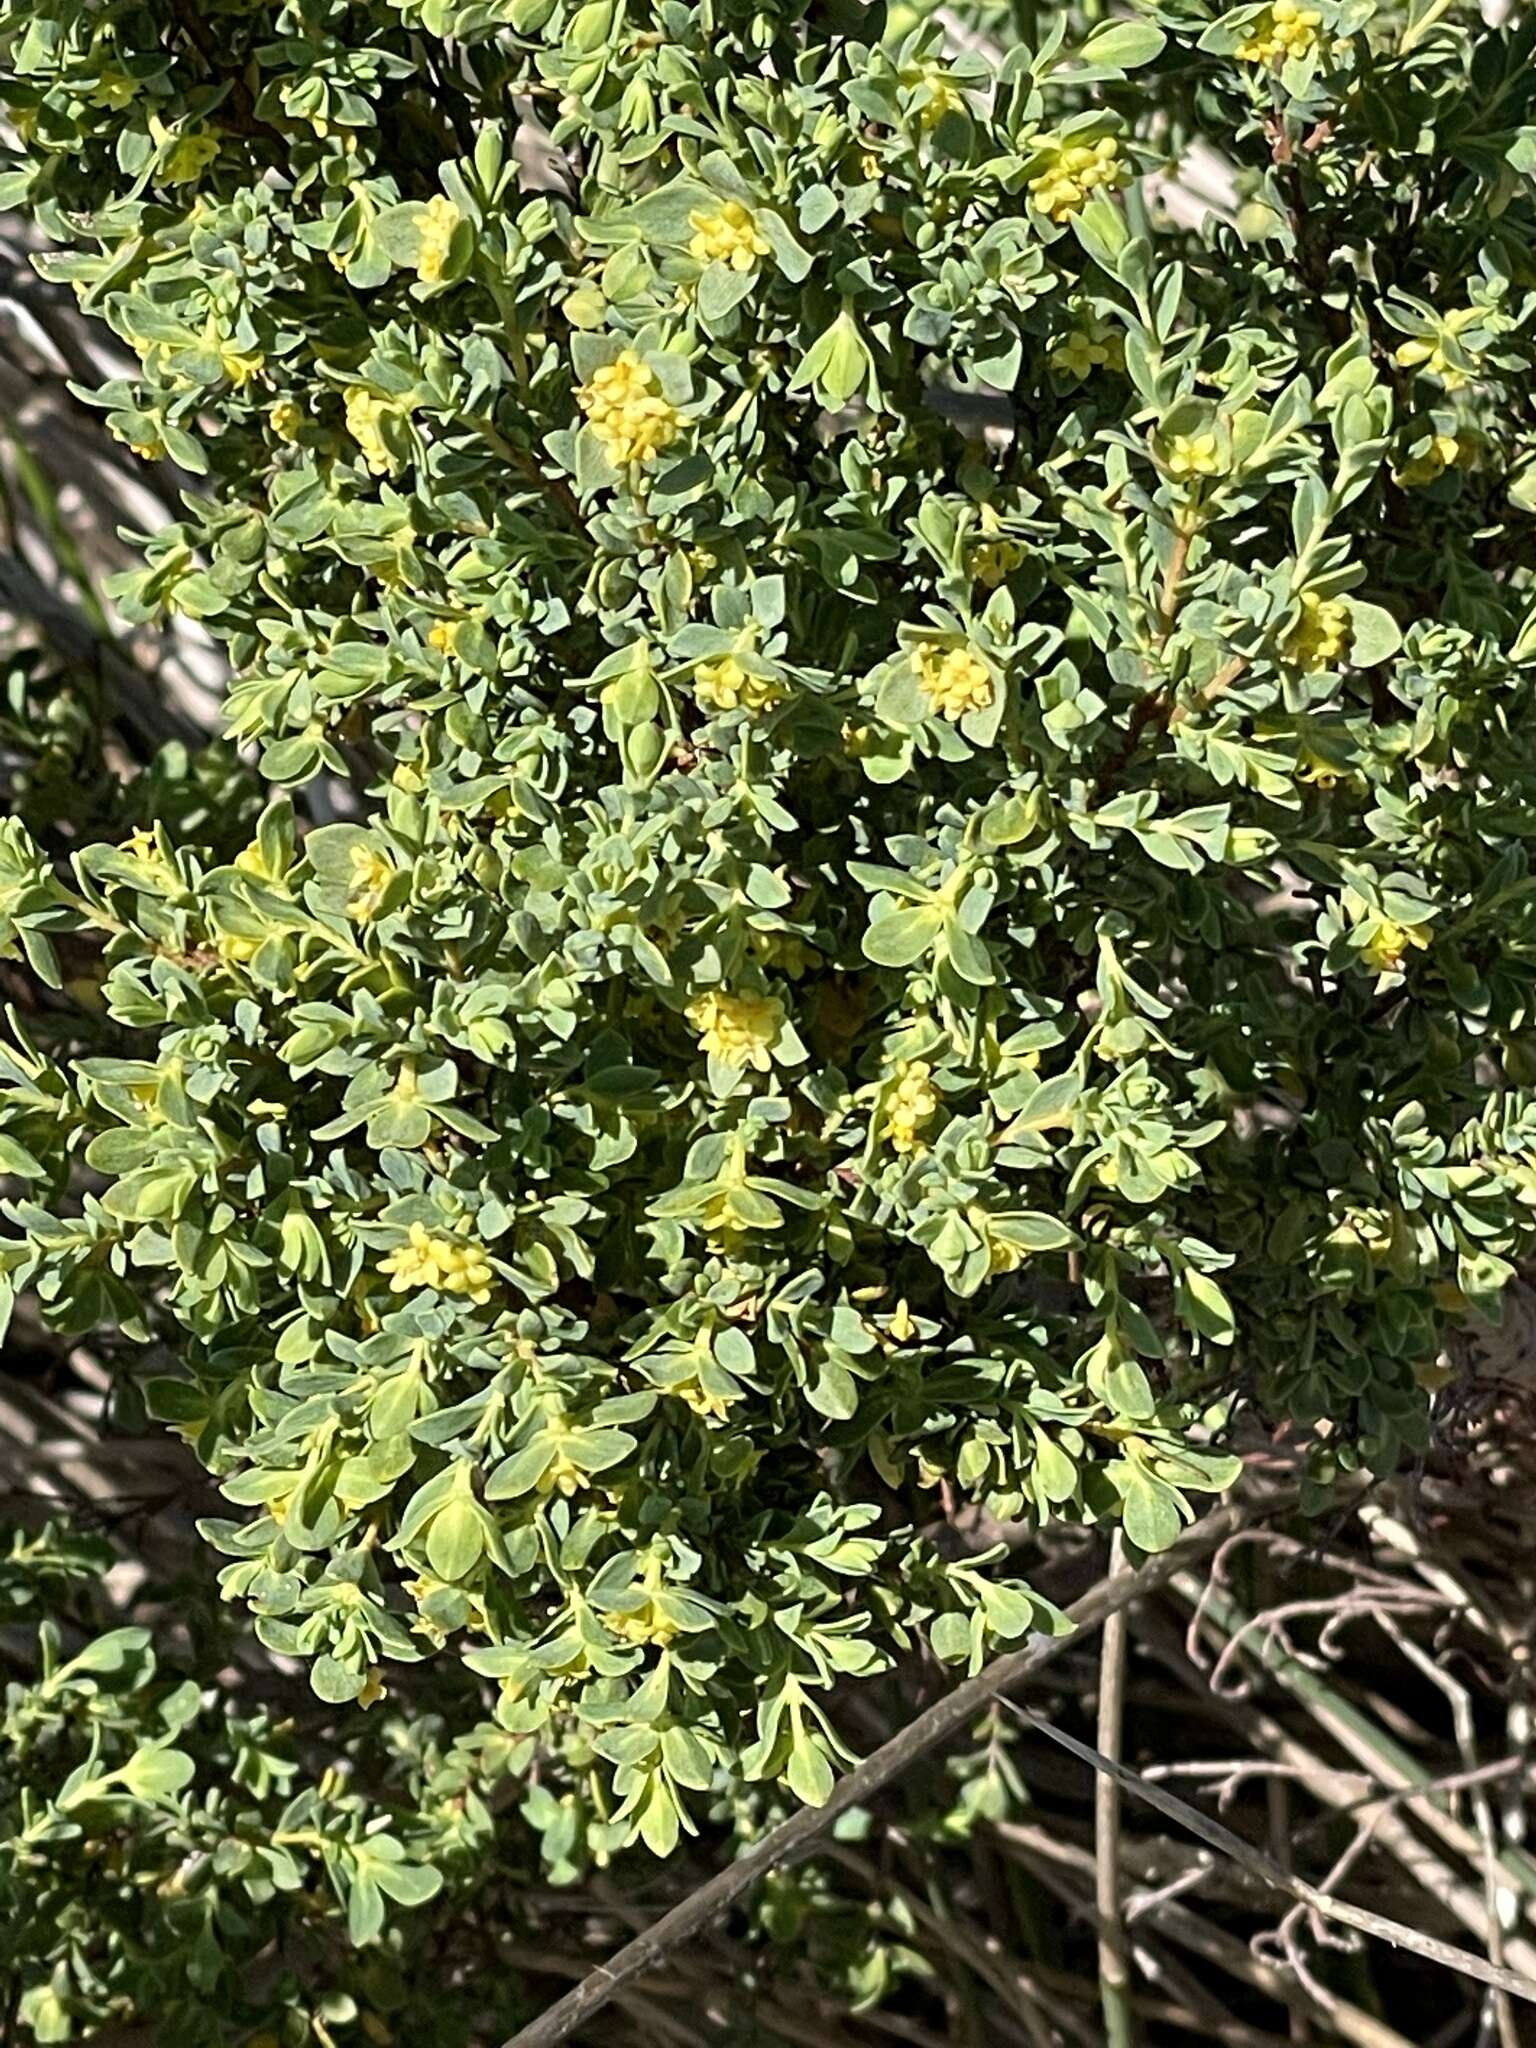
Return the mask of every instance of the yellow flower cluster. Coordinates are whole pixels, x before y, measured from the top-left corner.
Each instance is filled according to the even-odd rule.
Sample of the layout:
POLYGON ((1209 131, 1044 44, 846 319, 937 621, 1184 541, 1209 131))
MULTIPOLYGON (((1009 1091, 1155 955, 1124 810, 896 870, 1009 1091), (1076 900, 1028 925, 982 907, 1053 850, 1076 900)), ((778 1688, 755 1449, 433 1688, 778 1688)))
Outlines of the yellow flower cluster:
POLYGON ((1045 166, 1028 183, 1033 204, 1055 222, 1062 222, 1081 209, 1093 192, 1117 190, 1129 181, 1130 169, 1120 156, 1118 142, 1113 136, 1104 136, 1092 142, 1055 144, 1045 166))
POLYGON ((397 871, 386 855, 370 847, 355 844, 350 855, 350 879, 346 906, 348 914, 359 922, 367 922, 377 915, 384 894, 397 871))
POLYGON ((1283 647, 1284 658, 1299 669, 1310 673, 1334 667, 1347 655, 1352 637, 1349 611, 1344 601, 1323 597, 1312 591, 1302 593, 1301 615, 1286 637, 1283 647))
POLYGON ((417 276, 423 283, 435 283, 441 280, 454 233, 462 217, 457 206, 443 195, 435 195, 415 217, 414 224, 418 232, 417 276))
POLYGON ((370 392, 359 385, 347 390, 344 404, 347 430, 357 444, 370 472, 375 475, 386 475, 394 469, 395 461, 383 438, 382 423, 397 409, 390 400, 370 392))
POLYGON ((1307 56, 1316 47, 1322 18, 1319 10, 1299 5, 1299 0, 1274 0, 1254 24, 1245 40, 1237 46, 1235 54, 1240 61, 1277 67, 1285 62, 1307 56))
POLYGON ((898 1063, 896 1085, 886 1105, 882 1134, 898 1153, 906 1154, 924 1148, 920 1130, 937 1112, 940 1106, 939 1098, 931 1083, 931 1068, 926 1061, 916 1060, 898 1063))
POLYGON ((1170 476, 1182 482, 1221 474, 1225 467, 1218 437, 1214 432, 1207 431, 1194 435, 1175 434, 1169 441, 1165 456, 1165 466, 1170 476))
POLYGON ((783 1007, 778 998, 710 991, 687 1006, 686 1014, 696 1030, 702 1050, 730 1065, 765 1072, 771 1070, 774 1046, 783 1024, 783 1007))
POLYGON ((985 709, 994 701, 994 687, 991 673, 977 651, 968 644, 945 649, 927 643, 914 649, 911 659, 921 690, 939 716, 957 722, 969 713, 985 709))
POLYGON ((733 656, 727 655, 719 661, 699 664, 694 670, 693 683, 696 697, 701 704, 714 711, 723 712, 741 709, 756 713, 778 702, 783 692, 773 680, 750 672, 733 656))
POLYGON ((689 214, 689 225, 693 231, 688 251, 701 265, 720 261, 739 273, 754 269, 758 260, 770 253, 770 245, 761 233, 750 210, 741 201, 729 200, 713 213, 697 209, 689 214))
POLYGON ((280 399, 272 404, 268 412, 268 421, 273 431, 280 440, 289 443, 296 441, 304 423, 304 414, 299 405, 291 399, 280 399))
POLYGON ((1361 952, 1362 959, 1376 972, 1389 972, 1398 970, 1410 949, 1426 949, 1431 942, 1432 930, 1428 924, 1405 925, 1389 919, 1382 919, 1376 925, 1361 952))
POLYGON ((436 651, 446 656, 454 652, 460 622, 452 620, 438 620, 429 629, 426 636, 429 645, 436 651))
POLYGON ((392 1292, 401 1293, 420 1288, 428 1288, 483 1304, 489 1300, 495 1276, 482 1248, 478 1243, 462 1244, 450 1238, 434 1235, 421 1223, 410 1225, 407 1243, 380 1261, 379 1272, 388 1278, 392 1292))
POLYGON ((625 349, 615 361, 596 370, 589 384, 577 390, 578 401, 610 461, 617 467, 649 461, 676 439, 682 427, 679 413, 661 393, 653 372, 633 350, 625 349))

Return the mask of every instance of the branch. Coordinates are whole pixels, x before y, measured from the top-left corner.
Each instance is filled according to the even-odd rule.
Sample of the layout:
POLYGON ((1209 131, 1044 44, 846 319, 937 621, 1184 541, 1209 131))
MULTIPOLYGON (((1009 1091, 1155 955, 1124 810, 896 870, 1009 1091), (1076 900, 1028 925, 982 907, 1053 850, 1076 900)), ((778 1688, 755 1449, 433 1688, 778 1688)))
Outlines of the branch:
POLYGON ((1135 1571, 1101 1581, 1067 1611, 1073 1633, 1053 1638, 1035 1636, 1025 1648, 1000 1656, 938 1701, 838 1782, 825 1806, 803 1809, 768 1833, 753 1849, 697 1889, 506 2043, 502 2048, 556 2048, 633 1980, 658 1966, 677 1946, 697 1938, 768 1872, 808 1856, 846 1810, 863 1804, 927 1752, 969 1724, 996 1699, 1037 1674, 1080 1638, 1218 1547, 1242 1526, 1294 1503, 1291 1495, 1264 1507, 1229 1506, 1209 1515, 1171 1549, 1135 1571))

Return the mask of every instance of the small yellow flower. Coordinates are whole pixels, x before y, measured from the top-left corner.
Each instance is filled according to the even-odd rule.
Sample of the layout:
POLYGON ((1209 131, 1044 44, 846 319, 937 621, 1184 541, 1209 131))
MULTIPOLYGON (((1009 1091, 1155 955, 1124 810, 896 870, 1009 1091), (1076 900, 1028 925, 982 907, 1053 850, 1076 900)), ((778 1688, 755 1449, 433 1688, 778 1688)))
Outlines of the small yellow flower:
POLYGON ((988 708, 994 700, 994 683, 987 665, 973 647, 968 644, 942 649, 930 643, 915 648, 911 658, 920 689, 938 715, 955 722, 970 713, 988 708))
POLYGON ((242 349, 229 342, 220 342, 216 348, 224 375, 239 389, 259 376, 264 366, 264 355, 259 351, 242 349))
POLYGON ((1349 610, 1343 601, 1320 596, 1307 590, 1301 596, 1301 616, 1288 633, 1282 647, 1283 657, 1303 672, 1313 673, 1337 666, 1347 655, 1352 638, 1349 610))
POLYGON ((130 441, 128 445, 134 455, 145 461, 157 461, 165 457, 166 451, 164 443, 157 439, 145 441, 130 441))
POLYGON ((194 183, 219 153, 219 139, 205 131, 195 131, 178 137, 171 149, 161 173, 163 184, 194 183))
POLYGON ((986 538, 972 543, 966 553, 971 575, 986 588, 996 589, 1024 562, 1028 551, 1023 541, 1005 538, 986 538))
POLYGON ((1299 752, 1296 771, 1298 779, 1324 790, 1330 790, 1342 783, 1354 780, 1350 773, 1314 749, 1304 746, 1299 752))
POLYGON ((665 1384, 663 1390, 668 1397, 678 1399, 695 1414, 705 1420, 722 1421, 728 1419, 729 1410, 744 1398, 742 1391, 722 1372, 715 1370, 716 1386, 705 1387, 699 1370, 665 1384))
POLYGON ((1436 432, 1422 452, 1401 466, 1396 473, 1396 481, 1407 488, 1419 488, 1431 484, 1457 463, 1463 451, 1458 436, 1436 432))
POLYGON ((427 633, 428 644, 437 651, 446 656, 454 652, 460 622, 451 620, 441 620, 434 623, 427 633))
POLYGON ((1288 61, 1308 56, 1317 47, 1322 17, 1320 11, 1300 5, 1298 0, 1274 0, 1253 25, 1244 41, 1238 45, 1235 54, 1240 61, 1277 67, 1288 61))
POLYGON ((650 461, 680 435, 682 422, 676 408, 663 396, 653 372, 633 350, 625 349, 615 361, 596 370, 588 384, 578 389, 577 400, 610 461, 618 468, 650 461))
POLYGON ((936 69, 929 69, 924 72, 924 81, 928 89, 927 97, 918 113, 919 125, 924 131, 934 129, 947 114, 967 111, 967 103, 963 92, 949 75, 936 69))
POLYGON ((1118 142, 1113 136, 1103 136, 1090 142, 1052 144, 1045 166, 1029 181, 1030 198, 1037 209, 1059 224, 1081 209, 1095 191, 1114 191, 1129 182, 1131 171, 1120 155, 1118 142))
POLYGON ((159 888, 180 891, 181 882, 174 868, 162 853, 153 833, 146 828, 137 828, 116 850, 137 872, 138 878, 159 888))
POLYGON ((783 1024, 783 1006, 777 998, 711 990, 689 1005, 685 1013, 696 1030, 702 1051, 730 1065, 768 1073, 773 1063, 774 1048, 783 1024))
POLYGON ((482 1247, 476 1241, 466 1244, 430 1232, 420 1222, 411 1224, 406 1244, 380 1261, 379 1272, 388 1279, 392 1293, 402 1293, 424 1288, 463 1297, 480 1306, 489 1300, 495 1276, 482 1247))
POLYGON ((98 77, 88 95, 90 103, 120 109, 129 104, 140 90, 136 81, 126 74, 115 70, 106 70, 98 77))
POLYGON ((926 1061, 901 1061, 896 1068, 896 1082, 885 1106, 882 1135, 898 1153, 905 1154, 925 1149, 920 1129, 940 1110, 940 1100, 931 1083, 931 1068, 926 1061))
MULTIPOLYGON (((1469 372, 1449 362, 1445 346, 1446 339, 1454 340, 1481 317, 1481 309, 1469 306, 1452 310, 1441 318, 1439 334, 1433 338, 1415 338, 1402 342, 1394 351, 1394 360, 1401 367, 1421 370, 1439 380, 1449 392, 1464 388, 1470 380, 1469 372)), ((1466 353, 1476 361, 1478 352, 1466 348, 1466 353)))
POLYGON ((718 661, 700 664, 694 669, 693 684, 697 700, 709 709, 720 712, 744 709, 751 713, 762 711, 780 700, 783 693, 776 681, 748 671, 734 656, 728 655, 718 661))
POLYGON ((729 200, 716 211, 695 210, 689 214, 689 224, 693 232, 689 245, 689 254, 701 264, 720 262, 739 272, 753 270, 760 259, 770 253, 770 245, 761 233, 750 210, 741 201, 729 200))
POLYGON ((609 1611, 601 1613, 600 1617, 606 1627, 623 1641, 635 1645, 668 1646, 681 1632, 677 1623, 664 1613, 654 1597, 650 1597, 640 1609, 633 1613, 621 1614, 609 1611))
POLYGON ((215 939, 215 949, 220 959, 227 965, 245 965, 253 958, 264 941, 258 936, 218 933, 215 939))
POLYGON ((291 443, 297 440, 304 423, 304 412, 293 399, 279 399, 268 409, 268 421, 275 435, 284 442, 291 443))
POLYGON ((443 195, 435 195, 413 219, 418 232, 417 277, 424 283, 435 283, 441 281, 454 233, 462 217, 458 207, 443 195))
POLYGON ((819 957, 815 950, 796 933, 773 930, 763 931, 752 929, 748 935, 748 944, 755 957, 776 967, 792 980, 798 980, 807 973, 819 957))
POLYGON ((348 388, 345 399, 345 415, 347 430, 357 444, 370 472, 376 476, 391 473, 397 464, 383 438, 382 423, 396 411, 393 402, 358 386, 348 388))
POLYGON ((1184 481, 1223 474, 1225 465, 1218 437, 1212 430, 1193 435, 1175 434, 1168 443, 1164 460, 1169 476, 1184 481))
POLYGON ((1384 918, 1377 921, 1366 944, 1361 950, 1361 958, 1374 970, 1381 973, 1397 971, 1411 949, 1427 949, 1433 937, 1432 928, 1426 923, 1406 925, 1384 918))
POLYGON ((1095 369, 1103 367, 1123 368, 1124 357, 1123 346, 1118 337, 1106 332, 1102 335, 1086 328, 1073 328, 1052 347, 1047 359, 1050 367, 1079 379, 1086 378, 1095 369))
POLYGON ((989 1272, 995 1275, 1016 1270, 1023 1264, 1027 1255, 1023 1248, 998 1234, 994 1231, 992 1219, 983 1207, 973 1204, 967 1210, 968 1219, 986 1244, 989 1260, 989 1272))
POLYGON ((583 1490, 587 1482, 587 1473, 562 1449, 558 1449, 537 1483, 537 1491, 542 1494, 557 1493, 568 1499, 583 1490))
POLYGON ((346 906, 348 915, 358 922, 368 923, 377 915, 384 895, 397 871, 387 856, 376 849, 356 844, 351 851, 350 864, 351 871, 346 906))
POLYGON ((259 840, 253 840, 235 855, 232 864, 239 870, 267 883, 280 883, 287 871, 284 865, 269 865, 263 852, 259 840))

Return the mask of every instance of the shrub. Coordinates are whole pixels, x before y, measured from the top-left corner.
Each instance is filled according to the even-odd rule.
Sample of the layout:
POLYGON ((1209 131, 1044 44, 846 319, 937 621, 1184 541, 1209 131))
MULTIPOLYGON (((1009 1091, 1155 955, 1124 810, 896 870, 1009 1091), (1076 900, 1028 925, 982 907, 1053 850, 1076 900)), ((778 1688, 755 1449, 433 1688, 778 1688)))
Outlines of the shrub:
MULTIPOLYGON (((407 1733, 374 1718, 328 1749, 315 1728, 257 1703, 231 1714, 212 1681, 231 1645, 195 1602, 180 1617, 203 1627, 203 1658, 162 1664, 148 1626, 118 1625, 101 1593, 114 1553, 104 1540, 57 1523, 29 1535, 14 1530, 0 1562, 0 1613, 9 1629, 30 1624, 40 1652, 35 1676, 8 1684, 0 1726, 6 1757, 0 1773, 0 1895, 5 1907, 0 1945, 9 2016, 41 2043, 94 2038, 115 2020, 151 2019, 157 2038, 191 2048, 235 2039, 272 2048, 298 2042, 429 2040, 443 2046, 469 2038, 444 2017, 442 1994, 428 1981, 438 1914, 407 1913, 391 1954, 376 1943, 387 1910, 489 1892, 494 1871, 492 1815, 479 1792, 487 1777, 470 1742, 455 1749, 423 1715, 407 1733), (83 1638, 71 1655, 64 1633, 83 1638)), ((493 2020, 512 2025, 517 2008, 505 1988, 481 1981, 473 1999, 493 2020)))
POLYGON ((705 1805, 765 1782, 820 1802, 847 1747, 829 1703, 918 1644, 959 1667, 1060 1618, 1002 1551, 955 1557, 944 1518, 973 1502, 996 1524, 1112 1523, 1151 1552, 1236 1474, 1227 1431, 1239 1405, 1313 1442, 1312 1480, 1421 1448, 1444 1350, 1529 1246, 1533 1192, 1531 778, 1531 28, 1481 29, 1359 0, 1054 24, 994 67, 854 6, 451 0, 198 8, 0 0, 6 98, 23 147, 0 187, 51 239, 44 262, 139 360, 93 395, 114 434, 196 480, 115 597, 128 617, 198 619, 229 648, 228 726, 274 794, 253 836, 233 818, 87 845, 67 874, 7 827, 0 909, 50 1000, 5 1051, 6 1274, 66 1336, 109 1325, 160 1360, 142 1396, 216 1474, 231 1513, 202 1527, 269 1650, 305 1659, 323 1701, 366 1705, 423 1658, 469 1667, 558 1859, 674 1845, 705 1805), (1237 166, 1232 216, 1175 228, 1148 183, 1200 136, 1237 166))

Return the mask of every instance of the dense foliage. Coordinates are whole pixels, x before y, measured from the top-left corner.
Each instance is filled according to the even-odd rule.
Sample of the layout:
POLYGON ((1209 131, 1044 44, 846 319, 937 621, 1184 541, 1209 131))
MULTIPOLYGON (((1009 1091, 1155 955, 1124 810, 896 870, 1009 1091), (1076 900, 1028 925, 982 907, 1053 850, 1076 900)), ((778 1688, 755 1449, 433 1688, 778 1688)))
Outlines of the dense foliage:
POLYGON ((1002 1555, 956 1559, 940 1535, 959 1501, 1004 1522, 1113 1521, 1152 1551, 1236 1472, 1222 1436, 1237 1401, 1317 1435, 1317 1477, 1421 1446, 1439 1359, 1468 1314, 1494 1309, 1536 1203, 1531 912, 1533 35, 1355 0, 1043 21, 995 67, 840 0, 806 10, 726 0, 293 0, 287 5, 0 0, 0 86, 18 142, 0 188, 52 244, 41 261, 140 363, 92 395, 116 435, 195 480, 116 597, 128 617, 200 620, 230 651, 229 726, 273 795, 252 832, 232 800, 83 846, 68 873, 16 821, 4 828, 0 929, 51 994, 0 1050, 9 1201, 0 1270, 65 1335, 109 1326, 166 1361, 146 1399, 217 1476, 230 1513, 202 1526, 267 1649, 306 1660, 322 1701, 367 1705, 423 1658, 475 1673, 560 1865, 639 1840, 665 1855, 715 1796, 769 1781, 819 1802, 847 1748, 828 1701, 919 1643, 958 1667, 1059 1618, 1002 1555), (1199 136, 1237 166, 1233 216, 1175 229, 1147 183, 1199 136))

